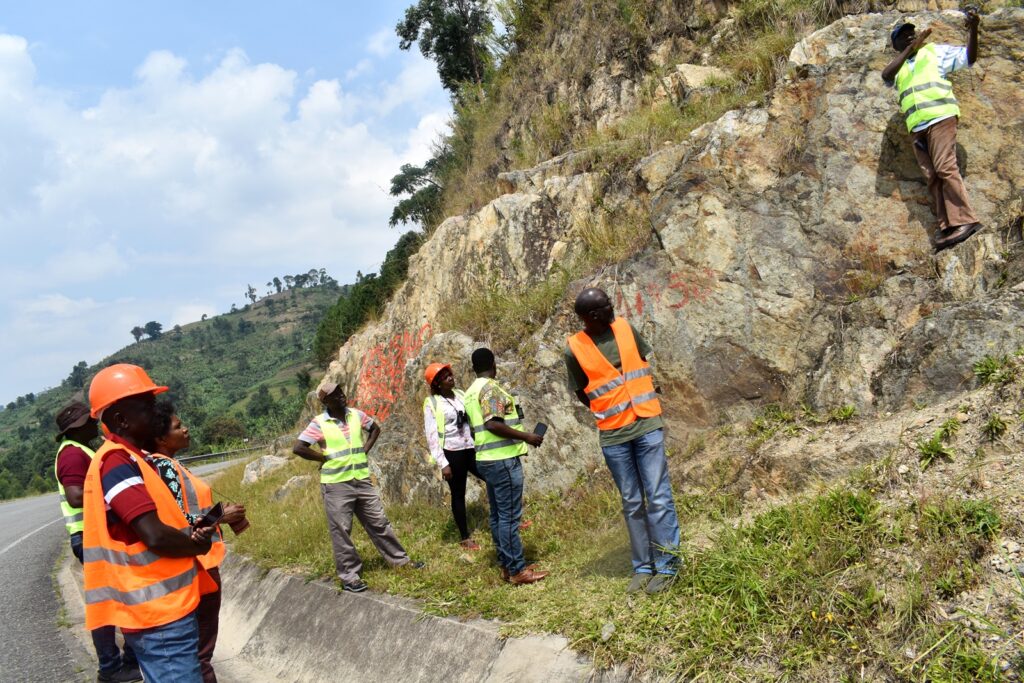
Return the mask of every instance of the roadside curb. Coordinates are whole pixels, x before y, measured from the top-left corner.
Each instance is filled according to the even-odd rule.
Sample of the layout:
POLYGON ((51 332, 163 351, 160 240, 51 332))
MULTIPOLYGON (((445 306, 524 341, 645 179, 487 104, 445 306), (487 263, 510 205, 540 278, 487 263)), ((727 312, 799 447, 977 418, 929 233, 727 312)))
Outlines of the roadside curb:
MULTIPOLYGON (((265 571, 243 557, 229 553, 221 567, 223 590, 219 635, 214 664, 223 682, 290 681, 308 683, 315 681, 436 681, 474 683, 513 683, 575 681, 615 683, 629 679, 622 670, 598 671, 571 649, 563 636, 543 635, 501 639, 496 622, 480 620, 463 621, 426 615, 414 600, 370 592, 355 594, 340 592, 331 582, 310 581, 275 570, 265 571)), ((91 654, 92 641, 84 626, 84 592, 81 569, 67 553, 58 571, 58 583, 72 634, 86 654, 91 654)))

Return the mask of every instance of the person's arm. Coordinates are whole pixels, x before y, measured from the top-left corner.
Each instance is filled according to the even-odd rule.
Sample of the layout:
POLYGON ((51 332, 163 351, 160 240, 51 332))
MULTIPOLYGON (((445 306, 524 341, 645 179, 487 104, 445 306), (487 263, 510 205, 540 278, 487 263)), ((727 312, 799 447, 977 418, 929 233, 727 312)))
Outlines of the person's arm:
POLYGON ((544 438, 531 432, 524 432, 513 428, 508 425, 500 418, 491 418, 484 423, 484 427, 492 433, 503 438, 516 440, 525 442, 530 445, 536 447, 540 446, 544 438))
POLYGON ((71 507, 76 508, 83 508, 83 496, 84 490, 82 486, 64 486, 66 500, 71 507))
POLYGON ((980 22, 980 18, 975 8, 969 8, 965 11, 966 19, 966 25, 968 30, 967 51, 967 59, 968 65, 973 65, 977 59, 978 51, 978 27, 980 22))
POLYGON ((314 450, 311 445, 301 440, 296 440, 293 445, 292 452, 299 457, 322 464, 327 461, 325 455, 317 450, 314 450))
POLYGON ((364 445, 364 452, 368 454, 376 442, 381 432, 379 425, 375 421, 367 428, 367 436, 364 445))
POLYGON ((452 471, 440 443, 437 431, 436 419, 432 402, 428 401, 425 405, 424 412, 424 432, 426 440, 428 446, 428 450, 442 471, 442 476, 446 481, 450 479, 452 475, 452 471))
POLYGON ((232 503, 224 504, 224 514, 220 522, 222 524, 226 524, 230 525, 240 521, 245 518, 246 511, 244 505, 232 503))
POLYGON ((888 83, 892 83, 900 69, 908 58, 924 45, 927 39, 933 31, 929 28, 926 28, 916 35, 915 40, 896 56, 882 71, 882 78, 888 83))
POLYGON ((189 536, 161 522, 155 511, 149 511, 134 518, 129 524, 149 550, 162 557, 192 557, 204 554, 209 551, 211 544, 209 536, 211 529, 198 529, 189 536))

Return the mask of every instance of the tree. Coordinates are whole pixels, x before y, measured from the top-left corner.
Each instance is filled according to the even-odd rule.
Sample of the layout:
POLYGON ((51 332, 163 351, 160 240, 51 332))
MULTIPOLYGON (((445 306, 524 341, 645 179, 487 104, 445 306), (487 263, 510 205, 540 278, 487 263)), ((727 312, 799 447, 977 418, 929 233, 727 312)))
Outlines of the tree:
POLYGON ((7 404, 6 405, 6 410, 10 411, 13 410, 17 408, 17 403, 14 401, 12 401, 7 404))
POLYGON ((295 283, 295 278, 289 275, 285 275, 284 280, 285 288, 290 290, 294 287, 295 283))
POLYGON ((304 393, 308 391, 312 383, 312 378, 310 372, 307 370, 301 370, 296 373, 296 380, 299 390, 304 393))
POLYGON ((407 50, 417 41, 422 55, 434 59, 443 88, 458 96, 460 86, 465 83, 482 84, 493 59, 486 45, 486 38, 493 33, 493 26, 489 15, 487 0, 419 0, 416 4, 406 9, 405 17, 396 27, 400 49, 407 50))
POLYGON ((178 336, 181 336, 182 332, 182 328, 180 324, 176 324, 173 328, 174 333, 178 336))
POLYGON ((208 317, 209 316, 205 313, 204 312, 201 316, 201 321, 206 321, 208 317))
POLYGON ((257 418, 265 416, 273 412, 276 404, 268 388, 264 385, 260 385, 255 396, 250 399, 247 408, 247 413, 252 417, 257 418))
POLYGON ((441 155, 427 161, 422 167, 405 164, 401 166, 399 173, 391 178, 390 195, 397 197, 410 195, 400 200, 393 210, 389 222, 390 227, 410 223, 419 224, 425 231, 431 230, 443 219, 442 200, 443 187, 438 180, 438 172, 448 155, 441 155))
POLYGON ((32 404, 35 402, 36 398, 35 394, 31 392, 30 392, 25 395, 25 399, 28 404, 32 404))
POLYGON ((85 361, 81 361, 74 366, 65 382, 69 386, 75 388, 80 388, 84 387, 86 376, 87 365, 85 361))
POLYGON ((281 279, 275 276, 272 281, 273 285, 275 288, 277 293, 281 293, 283 287, 281 279))
POLYGON ((232 302, 229 313, 233 314, 238 312, 237 304, 233 303, 232 302))
POLYGON ((145 334, 145 330, 139 326, 135 326, 131 331, 132 336, 135 338, 136 343, 140 341, 141 337, 145 334))
POLYGON ((203 429, 204 441, 212 444, 221 443, 233 439, 239 439, 246 436, 246 431, 244 425, 235 417, 228 415, 219 415, 206 422, 203 429))
POLYGON ((150 321, 145 324, 144 329, 145 334, 152 340, 160 338, 162 334, 162 325, 155 321, 150 321))
POLYGON ((246 290, 245 297, 249 299, 254 305, 258 299, 257 293, 255 288, 249 283, 246 290))

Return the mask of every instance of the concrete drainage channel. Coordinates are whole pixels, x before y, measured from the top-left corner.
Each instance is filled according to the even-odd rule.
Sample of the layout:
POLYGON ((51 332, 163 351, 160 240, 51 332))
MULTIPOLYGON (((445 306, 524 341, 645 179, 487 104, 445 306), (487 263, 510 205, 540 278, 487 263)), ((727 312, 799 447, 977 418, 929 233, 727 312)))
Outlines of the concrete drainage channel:
MULTIPOLYGON (((425 681, 466 682, 587 681, 598 682, 624 681, 628 676, 616 671, 596 671, 568 647, 566 639, 555 635, 500 639, 496 623, 480 620, 462 621, 425 615, 414 601, 366 591, 360 594, 339 593, 334 586, 324 582, 311 582, 273 570, 265 572, 244 559, 230 554, 222 567, 224 591, 218 643, 214 663, 221 683, 259 683, 265 681, 425 681)), ((91 641, 85 629, 81 569, 68 553, 58 574, 68 619, 79 642, 91 653, 91 641)))

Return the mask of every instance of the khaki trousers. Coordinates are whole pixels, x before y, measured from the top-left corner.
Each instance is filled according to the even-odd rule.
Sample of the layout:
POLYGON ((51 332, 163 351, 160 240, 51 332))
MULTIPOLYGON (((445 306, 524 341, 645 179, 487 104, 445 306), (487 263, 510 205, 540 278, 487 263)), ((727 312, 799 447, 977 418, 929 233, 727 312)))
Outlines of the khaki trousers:
POLYGON ((353 514, 358 518, 370 539, 387 563, 393 567, 409 564, 410 559, 397 537, 385 513, 378 493, 369 479, 330 484, 321 484, 322 493, 337 573, 343 583, 352 583, 359 580, 363 562, 352 541, 351 535, 353 514))
POLYGON ((956 141, 958 117, 951 117, 912 135, 913 139, 913 150, 918 164, 925 178, 932 201, 932 209, 938 221, 938 228, 946 229, 977 222, 977 218, 972 210, 956 159, 956 141))

